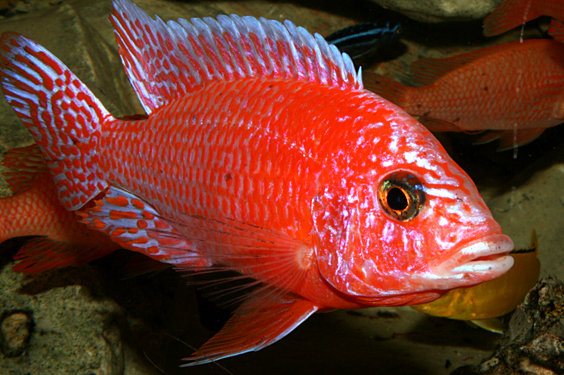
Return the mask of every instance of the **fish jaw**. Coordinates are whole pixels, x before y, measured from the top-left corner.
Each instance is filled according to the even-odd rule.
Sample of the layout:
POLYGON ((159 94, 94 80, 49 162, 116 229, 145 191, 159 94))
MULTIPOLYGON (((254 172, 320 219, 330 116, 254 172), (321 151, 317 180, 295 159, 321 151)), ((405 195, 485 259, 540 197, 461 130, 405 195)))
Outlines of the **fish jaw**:
POLYGON ((436 266, 431 267, 431 271, 425 281, 421 280, 422 284, 426 284, 430 287, 434 287, 438 289, 442 289, 446 286, 445 281, 449 289, 459 287, 464 287, 498 278, 507 272, 513 265, 514 261, 512 257, 508 255, 514 248, 513 241, 507 236, 503 234, 494 234, 461 245, 455 251, 453 256, 436 266))
POLYGON ((347 239, 340 241, 338 250, 327 253, 317 248, 317 262, 322 277, 337 290, 364 306, 392 306, 425 303, 435 300, 451 289, 471 286, 500 277, 513 266, 513 258, 507 255, 513 248, 513 242, 509 237, 501 233, 501 229, 491 216, 487 208, 482 208, 478 201, 475 208, 484 218, 481 224, 473 226, 469 223, 454 222, 443 228, 436 224, 436 220, 433 215, 423 212, 421 220, 414 220, 413 224, 386 222, 386 218, 370 212, 355 212, 353 208, 345 210, 348 218, 345 233, 336 233, 335 238, 347 239), (375 224, 368 235, 361 228, 368 228, 370 223, 375 224), (373 218, 366 221, 363 216, 373 218))

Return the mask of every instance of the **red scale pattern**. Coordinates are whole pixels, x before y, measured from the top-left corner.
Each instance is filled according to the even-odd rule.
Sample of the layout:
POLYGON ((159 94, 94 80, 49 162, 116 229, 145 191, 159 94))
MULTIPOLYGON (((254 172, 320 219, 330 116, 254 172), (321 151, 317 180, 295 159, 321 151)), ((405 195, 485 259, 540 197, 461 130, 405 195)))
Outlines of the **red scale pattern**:
MULTIPOLYGON (((214 262, 219 255, 222 263, 236 267, 243 273, 250 270, 256 278, 280 277, 280 272, 268 266, 280 253, 265 254, 265 247, 287 246, 284 255, 299 269, 296 247, 310 247, 312 226, 311 203, 320 186, 325 183, 322 171, 326 160, 335 157, 333 144, 354 130, 346 119, 341 127, 334 125, 333 119, 340 118, 329 105, 322 106, 318 103, 346 103, 352 111, 373 99, 371 94, 325 87, 301 82, 274 80, 246 80, 231 82, 219 82, 189 96, 172 102, 156 111, 146 121, 113 121, 105 124, 99 150, 101 169, 111 177, 110 184, 131 192, 150 205, 186 238, 197 243, 197 248, 214 262), (261 255, 253 261, 249 258, 252 254, 261 255), (249 230, 258 232, 251 235, 243 235, 249 230), (237 254, 244 254, 244 258, 237 258, 237 254)), ((122 214, 110 213, 110 219, 120 220, 122 214)), ((280 283, 288 283, 282 276, 280 283)))

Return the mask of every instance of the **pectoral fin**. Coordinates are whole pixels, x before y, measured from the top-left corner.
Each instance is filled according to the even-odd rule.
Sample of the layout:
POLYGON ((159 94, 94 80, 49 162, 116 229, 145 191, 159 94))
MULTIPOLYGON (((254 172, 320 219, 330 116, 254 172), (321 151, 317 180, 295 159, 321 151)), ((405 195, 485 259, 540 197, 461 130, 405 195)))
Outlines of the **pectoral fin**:
POLYGON ((199 350, 186 359, 189 363, 182 366, 191 366, 210 362, 248 352, 259 350, 274 343, 288 334, 312 314, 318 310, 318 306, 309 301, 289 293, 273 301, 274 296, 265 291, 247 300, 238 308, 219 333, 206 342, 199 350))

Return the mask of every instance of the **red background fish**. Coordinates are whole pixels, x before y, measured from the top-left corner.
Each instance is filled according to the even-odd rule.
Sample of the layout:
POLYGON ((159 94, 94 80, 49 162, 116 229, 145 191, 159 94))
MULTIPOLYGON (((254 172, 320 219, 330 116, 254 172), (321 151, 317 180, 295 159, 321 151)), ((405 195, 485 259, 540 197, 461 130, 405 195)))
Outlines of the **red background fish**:
POLYGON ((412 64, 410 80, 418 87, 409 87, 393 81, 389 78, 376 75, 365 75, 365 86, 400 106, 410 114, 415 116, 433 131, 462 131, 497 130, 496 137, 501 137, 500 149, 508 148, 529 142, 539 136, 546 128, 560 124, 564 121, 564 44, 548 39, 541 39, 503 44, 443 59, 431 58, 420 59, 412 64))
POLYGON ((31 274, 54 268, 85 263, 109 254, 120 247, 103 234, 92 230, 80 223, 78 215, 65 209, 58 200, 57 189, 36 145, 10 150, 1 163, 10 170, 5 174, 9 177, 8 182, 14 192, 13 196, 0 199, 0 242, 16 237, 39 236, 28 241, 18 252, 14 258, 20 261, 12 268, 16 271, 31 274))

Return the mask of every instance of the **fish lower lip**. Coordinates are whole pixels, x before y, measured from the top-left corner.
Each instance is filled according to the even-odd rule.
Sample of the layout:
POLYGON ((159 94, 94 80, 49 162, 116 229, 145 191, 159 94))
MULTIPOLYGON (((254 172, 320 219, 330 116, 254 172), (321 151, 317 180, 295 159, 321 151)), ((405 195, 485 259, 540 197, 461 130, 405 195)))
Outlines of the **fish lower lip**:
POLYGON ((446 277, 465 274, 481 275, 486 276, 489 280, 500 276, 509 270, 513 264, 513 257, 506 255, 512 251, 514 246, 512 241, 508 236, 501 234, 496 234, 485 237, 467 244, 462 249, 458 250, 454 256, 434 269, 436 275, 442 277, 446 277))
POLYGON ((510 256, 499 256, 490 260, 474 260, 462 265, 455 268, 451 270, 451 273, 475 273, 496 272, 503 273, 510 269, 513 264, 513 258, 510 256))

